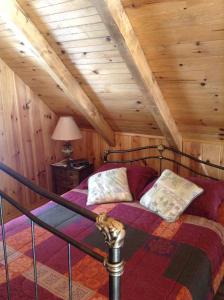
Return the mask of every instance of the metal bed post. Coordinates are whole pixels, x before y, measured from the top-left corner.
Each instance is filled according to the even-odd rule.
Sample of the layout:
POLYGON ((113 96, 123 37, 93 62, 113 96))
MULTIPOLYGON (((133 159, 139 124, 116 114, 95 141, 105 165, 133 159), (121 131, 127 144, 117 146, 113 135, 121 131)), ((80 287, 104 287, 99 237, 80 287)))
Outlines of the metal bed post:
POLYGON ((125 231, 123 224, 116 220, 112 218, 107 216, 105 213, 101 213, 96 220, 96 225, 99 230, 103 233, 105 239, 105 243, 109 246, 109 255, 108 259, 105 259, 104 264, 109 274, 109 300, 121 300, 121 276, 124 270, 124 263, 121 256, 121 249, 124 243, 125 231))
POLYGON ((69 282, 69 300, 72 300, 73 291, 72 280, 72 273, 71 258, 71 245, 72 244, 68 243, 68 266, 69 282))
POLYGON ((109 251, 109 258, 106 265, 107 269, 109 273, 109 299, 112 300, 119 300, 121 297, 121 276, 123 272, 123 262, 121 258, 121 249, 119 248, 110 248, 109 251))
POLYGON ((162 163, 164 156, 163 158, 163 153, 165 149, 163 145, 162 144, 157 146, 157 150, 159 151, 159 158, 158 156, 159 160, 159 173, 161 176, 162 170, 162 163))
POLYGON ((11 294, 9 280, 8 260, 7 250, 6 241, 5 231, 4 222, 4 213, 3 202, 3 198, 0 194, 0 216, 1 220, 2 234, 2 238, 3 250, 4 256, 5 272, 6 276, 7 294, 7 300, 10 300, 11 298, 11 294))
POLYGON ((31 219, 31 228, 32 244, 32 250, 33 258, 34 274, 35 290, 35 300, 38 300, 38 291, 37 274, 37 264, 36 257, 35 240, 35 234, 34 223, 31 219))

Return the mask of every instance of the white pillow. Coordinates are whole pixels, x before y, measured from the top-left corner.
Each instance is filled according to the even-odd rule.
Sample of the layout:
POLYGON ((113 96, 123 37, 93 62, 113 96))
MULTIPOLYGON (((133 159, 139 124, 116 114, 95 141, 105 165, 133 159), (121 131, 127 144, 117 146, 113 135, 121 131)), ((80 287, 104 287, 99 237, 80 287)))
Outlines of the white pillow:
POLYGON ((199 187, 193 183, 179 176, 173 172, 169 170, 164 170, 160 177, 155 183, 151 189, 149 190, 141 197, 140 202, 144 207, 157 214, 168 222, 172 222, 178 219, 179 217, 191 202, 199 195, 203 192, 203 189, 199 187))
POLYGON ((115 202, 128 201, 132 201, 133 199, 129 188, 127 176, 127 168, 117 168, 97 173, 89 178, 88 183, 88 192, 87 205, 99 204, 104 203, 115 202))

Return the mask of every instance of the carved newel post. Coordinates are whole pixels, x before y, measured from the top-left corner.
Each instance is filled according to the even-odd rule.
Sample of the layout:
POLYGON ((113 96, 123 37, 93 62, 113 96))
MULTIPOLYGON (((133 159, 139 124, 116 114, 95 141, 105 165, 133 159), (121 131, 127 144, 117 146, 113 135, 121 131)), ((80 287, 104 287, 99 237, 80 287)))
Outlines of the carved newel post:
POLYGON ((105 260, 105 264, 106 268, 109 273, 109 300, 119 300, 120 298, 121 286, 120 282, 121 280, 121 276, 124 270, 124 263, 121 257, 121 248, 124 244, 125 230, 123 224, 116 220, 110 217, 108 217, 106 213, 101 213, 96 220, 96 225, 99 230, 103 233, 105 239, 105 243, 109 246, 109 254, 108 259, 105 260))

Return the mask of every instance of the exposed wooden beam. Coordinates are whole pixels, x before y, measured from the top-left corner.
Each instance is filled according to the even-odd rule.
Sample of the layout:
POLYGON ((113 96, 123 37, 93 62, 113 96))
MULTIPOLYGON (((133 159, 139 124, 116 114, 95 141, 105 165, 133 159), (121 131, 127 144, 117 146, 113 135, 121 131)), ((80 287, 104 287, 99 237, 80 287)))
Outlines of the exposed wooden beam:
POLYGON ((122 56, 126 62, 135 79, 142 91, 144 96, 144 104, 150 111, 162 132, 168 141, 170 145, 180 149, 182 148, 182 137, 172 116, 165 100, 154 76, 153 75, 137 37, 122 5, 120 0, 92 0, 92 2, 97 9, 103 21, 107 27, 111 35, 115 40, 122 56))
POLYGON ((61 88, 67 96, 71 103, 71 106, 79 110, 82 114, 96 130, 110 145, 114 146, 115 142, 114 133, 104 118, 80 86, 76 79, 72 75, 52 48, 16 1, 12 0, 0 0, 0 14, 4 20, 8 23, 18 36, 31 51, 35 55, 36 59, 61 88))

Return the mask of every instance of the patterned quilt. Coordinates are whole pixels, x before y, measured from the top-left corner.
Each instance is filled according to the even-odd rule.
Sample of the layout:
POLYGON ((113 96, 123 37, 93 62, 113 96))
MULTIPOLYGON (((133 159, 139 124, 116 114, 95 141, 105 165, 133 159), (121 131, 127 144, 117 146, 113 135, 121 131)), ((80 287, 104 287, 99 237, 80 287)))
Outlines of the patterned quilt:
MULTIPOLYGON (((220 284, 224 273, 224 228, 219 224, 209 220, 189 215, 183 215, 176 223, 167 223, 157 216, 144 209, 137 203, 118 203, 87 207, 98 213, 105 211, 125 224, 127 234, 123 251, 123 255, 125 262, 125 271, 122 277, 122 300, 129 300, 166 300, 212 300, 220 284)), ((68 299, 68 283, 67 246, 65 242, 35 225, 38 278, 38 292, 40 300, 68 299)), ((23 216, 6 224, 6 229, 11 291, 13 300, 29 300, 34 299, 34 287, 33 264, 31 246, 31 234, 30 221, 23 216)), ((41 219, 89 246, 104 255, 106 251, 102 235, 92 222, 56 204, 50 202, 33 212, 41 219)), ((76 249, 72 249, 73 298, 77 300, 92 300, 96 299, 103 300, 108 299, 108 276, 103 266, 98 262, 76 249)), ((7 299, 2 242, 0 236, 0 299, 7 299)), ((87 191, 82 190, 73 190, 64 195, 67 199, 85 207, 87 191)))

